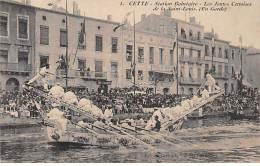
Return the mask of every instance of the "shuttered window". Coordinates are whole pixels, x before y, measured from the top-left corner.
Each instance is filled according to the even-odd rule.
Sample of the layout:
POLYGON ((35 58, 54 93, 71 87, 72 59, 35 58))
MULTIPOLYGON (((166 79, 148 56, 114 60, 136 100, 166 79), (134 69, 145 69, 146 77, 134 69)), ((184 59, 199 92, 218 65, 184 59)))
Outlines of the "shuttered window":
POLYGON ((2 13, 0 13, 0 36, 8 36, 8 14, 2 13))
POLYGON ((40 26, 40 44, 45 45, 49 45, 49 27, 47 26, 40 26))
POLYGON ((28 17, 18 16, 18 37, 21 39, 28 39, 28 31, 29 33, 28 28, 28 17))
POLYGON ((102 51, 102 36, 96 36, 96 51, 102 51))
POLYGON ((112 40, 112 44, 111 42, 112 46, 112 53, 117 53, 118 51, 118 38, 113 37, 112 40))
POLYGON ((66 47, 67 43, 66 42, 66 30, 62 29, 60 29, 60 46, 62 47, 66 47))

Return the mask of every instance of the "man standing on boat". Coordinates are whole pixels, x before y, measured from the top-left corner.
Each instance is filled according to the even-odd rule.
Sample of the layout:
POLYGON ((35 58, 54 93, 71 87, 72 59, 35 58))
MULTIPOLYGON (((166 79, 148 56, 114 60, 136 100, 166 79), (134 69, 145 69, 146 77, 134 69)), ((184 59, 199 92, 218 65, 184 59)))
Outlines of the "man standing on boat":
POLYGON ((30 84, 39 79, 40 78, 41 78, 43 86, 46 91, 48 91, 48 86, 46 82, 46 79, 45 79, 47 72, 48 74, 49 64, 45 64, 40 70, 38 74, 32 79, 27 83, 30 84))
POLYGON ((213 91, 219 91, 221 88, 216 85, 215 80, 210 74, 207 74, 206 77, 206 81, 205 85, 208 85, 209 89, 208 87, 208 90, 210 94, 213 93, 215 92, 213 91))

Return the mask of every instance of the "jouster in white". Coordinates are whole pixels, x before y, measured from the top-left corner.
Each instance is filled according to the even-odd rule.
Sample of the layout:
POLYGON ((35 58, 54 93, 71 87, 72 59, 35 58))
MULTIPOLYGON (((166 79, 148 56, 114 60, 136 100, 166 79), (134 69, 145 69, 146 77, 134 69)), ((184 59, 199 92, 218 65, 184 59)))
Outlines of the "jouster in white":
POLYGON ((207 74, 206 77, 206 81, 205 85, 208 85, 209 89, 208 87, 209 91, 209 93, 211 93, 215 91, 219 91, 221 88, 216 85, 215 80, 210 74, 207 74))
POLYGON ((27 83, 30 84, 39 79, 40 77, 44 88, 44 89, 48 91, 48 86, 46 82, 46 77, 45 79, 47 72, 48 74, 49 64, 46 64, 45 66, 40 69, 39 73, 37 73, 37 75, 27 83))

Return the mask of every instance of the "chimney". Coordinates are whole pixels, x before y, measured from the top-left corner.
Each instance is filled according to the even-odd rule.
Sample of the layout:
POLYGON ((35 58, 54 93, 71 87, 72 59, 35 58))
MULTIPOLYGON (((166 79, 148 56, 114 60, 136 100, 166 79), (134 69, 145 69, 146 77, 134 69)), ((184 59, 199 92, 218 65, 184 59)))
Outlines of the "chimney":
POLYGON ((214 29, 212 27, 211 34, 212 32, 212 37, 214 37, 214 29))
POLYGON ((78 9, 78 5, 76 1, 73 1, 73 14, 76 15, 78 9))
POLYGON ((141 21, 144 21, 146 17, 146 14, 142 14, 141 17, 141 21))
POLYGON ((112 21, 112 15, 107 15, 107 21, 112 21))
POLYGON ((193 17, 190 17, 190 23, 191 23, 195 24, 196 22, 194 15, 193 17))
POLYGON ((160 14, 162 16, 171 17, 171 10, 164 10, 166 11, 161 11, 160 14))

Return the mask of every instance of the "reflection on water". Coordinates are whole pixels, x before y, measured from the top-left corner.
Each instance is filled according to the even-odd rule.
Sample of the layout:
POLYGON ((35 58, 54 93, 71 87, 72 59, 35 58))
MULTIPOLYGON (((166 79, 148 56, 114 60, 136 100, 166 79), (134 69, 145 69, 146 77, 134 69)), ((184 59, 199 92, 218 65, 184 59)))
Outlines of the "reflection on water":
POLYGON ((181 139, 182 141, 175 140, 176 145, 175 147, 164 144, 160 144, 160 148, 168 150, 165 152, 153 152, 145 151, 142 146, 141 146, 136 149, 126 149, 125 147, 121 147, 118 149, 104 149, 91 147, 77 148, 54 147, 47 144, 45 140, 45 136, 43 128, 41 126, 28 128, 10 129, 5 129, 1 130, 0 144, 1 150, 1 162, 130 162, 212 162, 260 162, 260 132, 259 121, 246 121, 239 120, 231 122, 227 116, 222 118, 215 118, 199 120, 190 120, 184 123, 183 129, 178 133, 174 135, 177 139, 181 139))

